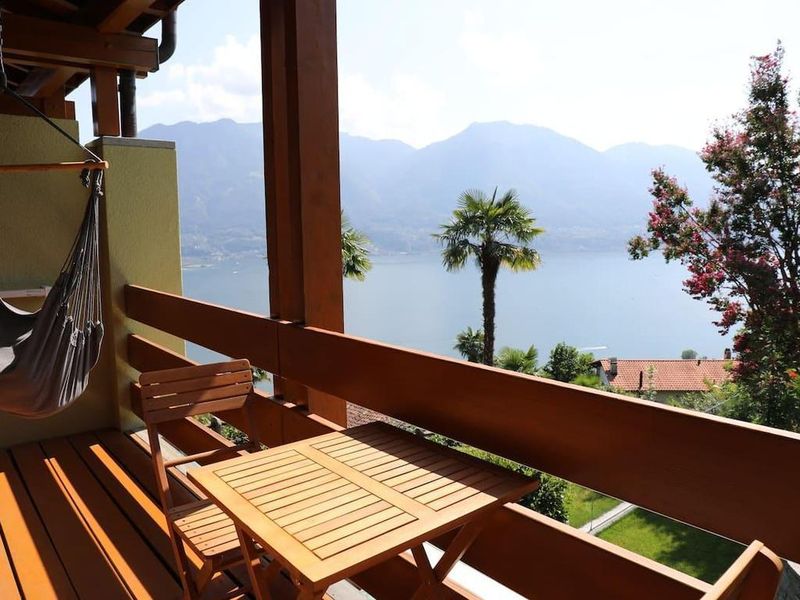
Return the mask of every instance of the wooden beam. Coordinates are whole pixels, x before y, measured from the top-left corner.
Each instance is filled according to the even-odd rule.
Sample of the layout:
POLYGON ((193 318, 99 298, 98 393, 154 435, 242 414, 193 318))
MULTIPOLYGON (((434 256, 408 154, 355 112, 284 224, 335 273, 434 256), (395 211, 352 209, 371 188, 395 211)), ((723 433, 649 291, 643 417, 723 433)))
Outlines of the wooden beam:
POLYGON ((60 91, 63 97, 63 89, 66 84, 79 71, 73 68, 63 66, 60 66, 49 69, 35 69, 29 73, 26 77, 19 85, 16 91, 22 96, 33 97, 50 97, 60 91))
MULTIPOLYGON (((297 189, 300 215, 303 256, 302 267, 305 324, 340 332, 344 329, 341 239, 341 213, 340 196, 336 0, 320 0, 313 2, 289 0, 287 12, 287 37, 290 98, 297 103, 292 107, 291 136, 297 149, 297 189)), ((308 406, 312 412, 342 425, 347 423, 346 402, 322 391, 308 389, 308 406)))
POLYGON ((296 85, 296 90, 289 93, 296 96, 296 141, 299 158, 298 170, 300 211, 302 216, 303 276, 305 303, 305 324, 339 332, 343 331, 343 304, 339 152, 336 0, 318 0, 313 2, 292 0, 288 3, 289 33, 288 43, 294 47, 290 54, 290 85, 296 85))
POLYGON ((158 43, 156 39, 124 34, 99 33, 92 28, 14 14, 4 14, 4 37, 6 58, 11 61, 17 60, 41 64, 45 66, 61 65, 85 69, 95 66, 146 72, 158 70, 158 43))
POLYGON ((66 0, 32 0, 32 3, 48 11, 49 12, 59 16, 67 16, 75 13, 78 9, 75 4, 66 0))
POLYGON ((278 372, 277 322, 257 314, 235 311, 219 306, 197 301, 189 301, 179 296, 126 285, 125 294, 126 311, 129 317, 149 324, 184 339, 214 350, 232 358, 243 358, 237 354, 253 349, 253 341, 257 340, 258 349, 247 356, 253 365, 272 373, 278 372), (197 326, 205 322, 208 326, 197 326))
POLYGON ((91 89, 93 126, 94 136, 119 136, 121 130, 118 94, 117 73, 114 69, 94 67, 91 72, 91 89))
POLYGON ((290 123, 295 121, 297 117, 290 118, 290 101, 288 92, 286 7, 284 0, 261 0, 262 75, 263 103, 262 108, 264 133, 263 137, 266 183, 266 204, 268 255, 270 286, 270 309, 272 317, 290 321, 302 322, 305 318, 303 284, 302 225, 297 190, 298 182, 296 144, 290 144, 290 123))
POLYGON ((76 22, 82 24, 93 27, 101 33, 117 33, 123 31, 153 4, 155 0, 94 0, 85 5, 76 16, 76 22))
MULTIPOLYGON (((343 303, 340 224, 338 133, 338 98, 335 0, 300 2, 293 0, 261 0, 263 117, 264 129, 268 247, 271 316, 285 320, 309 324, 338 331, 343 331, 343 303)), ((278 382, 287 398, 294 402, 308 402, 314 412, 342 424, 346 423, 346 402, 317 391, 306 391, 289 382, 278 382)))
MULTIPOLYGON (((53 103, 44 98, 28 98, 32 103, 49 117, 53 118, 68 119, 74 119, 75 111, 73 101, 63 101, 59 103, 53 103)), ((6 114, 38 118, 28 109, 24 107, 9 96, 5 94, 0 94, 0 114, 6 114)))

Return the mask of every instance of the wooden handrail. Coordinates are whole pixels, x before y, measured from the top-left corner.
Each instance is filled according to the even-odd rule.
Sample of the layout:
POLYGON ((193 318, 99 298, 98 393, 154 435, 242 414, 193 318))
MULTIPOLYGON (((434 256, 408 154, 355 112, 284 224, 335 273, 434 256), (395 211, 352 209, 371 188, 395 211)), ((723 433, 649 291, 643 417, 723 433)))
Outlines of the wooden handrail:
POLYGON ((780 555, 793 560, 800 560, 800 521, 795 514, 796 490, 800 489, 800 435, 678 409, 651 402, 569 385, 383 344, 346 335, 288 324, 129 285, 125 292, 129 316, 228 355, 248 356, 255 364, 294 381, 440 433, 666 515, 745 543, 759 538, 780 555), (268 366, 254 358, 275 344, 268 366))
POLYGON ((783 565, 779 558, 759 541, 754 541, 725 572, 708 592, 703 596, 701 600, 758 600, 774 598, 779 583, 783 565))

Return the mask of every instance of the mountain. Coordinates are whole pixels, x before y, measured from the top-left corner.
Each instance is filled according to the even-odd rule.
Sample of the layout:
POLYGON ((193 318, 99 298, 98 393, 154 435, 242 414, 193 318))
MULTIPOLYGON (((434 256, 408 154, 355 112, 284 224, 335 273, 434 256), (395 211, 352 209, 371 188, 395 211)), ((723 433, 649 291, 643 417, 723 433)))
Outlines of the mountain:
MULTIPOLYGON (((697 154, 685 148, 634 143, 621 145, 602 152, 546 128, 502 122, 474 124, 451 138, 417 149, 395 140, 373 140, 342 133, 340 139, 342 205, 352 222, 369 236, 379 252, 413 252, 434 249, 430 234, 448 219, 459 194, 467 188, 495 189, 515 188, 546 231, 538 245, 542 249, 569 250, 623 249, 627 239, 643 227, 650 204, 650 170, 663 165, 687 187, 698 203, 705 204, 713 184, 697 154)), ((210 123, 184 122, 168 126, 156 125, 140 133, 143 138, 175 140, 178 151, 183 253, 190 260, 241 253, 264 253, 264 184, 262 166, 261 124, 241 124, 225 120, 210 123)))

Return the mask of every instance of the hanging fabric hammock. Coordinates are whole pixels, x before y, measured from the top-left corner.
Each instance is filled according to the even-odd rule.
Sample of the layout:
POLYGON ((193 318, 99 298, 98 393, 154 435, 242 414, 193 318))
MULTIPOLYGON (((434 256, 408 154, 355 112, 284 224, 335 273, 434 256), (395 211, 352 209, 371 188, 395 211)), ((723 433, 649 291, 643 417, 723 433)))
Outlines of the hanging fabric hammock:
POLYGON ((0 299, 0 411, 27 417, 44 417, 62 410, 83 392, 87 385, 90 371, 97 362, 103 336, 99 274, 98 207, 102 183, 102 171, 93 171, 90 182, 91 190, 81 226, 70 253, 41 309, 32 313, 19 310, 0 299))
POLYGON ((51 165, 12 165, 8 171, 43 171, 80 169, 82 182, 90 191, 82 223, 67 259, 40 310, 31 313, 17 309, 0 299, 0 411, 31 418, 49 416, 65 408, 85 390, 91 370, 97 362, 103 337, 99 273, 98 213, 102 187, 103 170, 107 164, 27 100, 8 87, 2 56, 2 23, 0 19, 0 94, 7 94, 41 118, 91 157, 87 163, 59 163, 51 165))

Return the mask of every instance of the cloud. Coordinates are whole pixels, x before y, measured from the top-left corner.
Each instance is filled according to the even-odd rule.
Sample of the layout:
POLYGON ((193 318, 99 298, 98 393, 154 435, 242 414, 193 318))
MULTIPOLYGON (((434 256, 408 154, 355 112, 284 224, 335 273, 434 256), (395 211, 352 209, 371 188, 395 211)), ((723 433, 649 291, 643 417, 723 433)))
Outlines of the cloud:
POLYGON ((459 39, 459 44, 467 57, 475 66, 486 74, 493 84, 506 86, 513 84, 517 85, 527 83, 540 71, 540 62, 537 49, 532 39, 517 32, 490 32, 482 14, 474 11, 467 11, 464 16, 464 23, 459 39))
POLYGON ((377 139, 387 138, 400 139, 412 145, 419 146, 429 143, 433 139, 441 139, 453 133, 444 123, 443 114, 446 107, 446 96, 441 92, 413 75, 395 74, 390 79, 387 89, 379 89, 359 73, 340 76, 340 128, 349 133, 377 139))
POLYGON ((224 44, 215 48, 212 60, 206 64, 195 64, 169 63, 167 69, 168 81, 166 89, 143 94, 138 101, 140 106, 152 109, 174 109, 176 104, 180 104, 180 112, 183 119, 199 121, 211 121, 226 117, 239 121, 257 121, 261 119, 261 90, 260 47, 258 38, 254 36, 244 43, 231 36, 227 36, 224 44))

